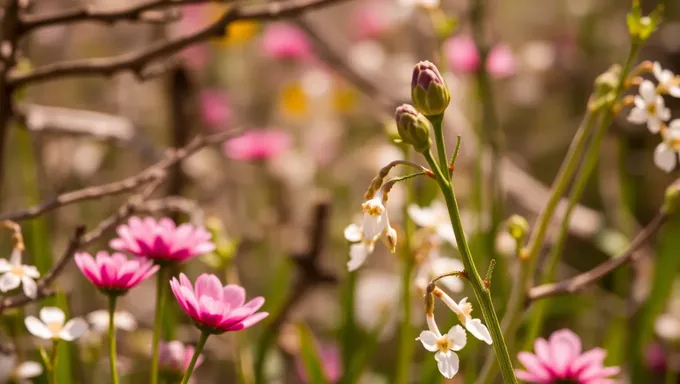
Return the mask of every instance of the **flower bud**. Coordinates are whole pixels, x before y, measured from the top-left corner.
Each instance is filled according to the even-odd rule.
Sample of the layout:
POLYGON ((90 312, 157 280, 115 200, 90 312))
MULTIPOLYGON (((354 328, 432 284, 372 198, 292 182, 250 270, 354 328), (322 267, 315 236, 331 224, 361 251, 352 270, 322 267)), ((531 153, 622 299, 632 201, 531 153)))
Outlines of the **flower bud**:
POLYGON ((395 229, 391 227, 388 227, 385 234, 385 238, 391 253, 395 253, 396 252, 397 240, 397 233, 395 229))
POLYGON ((396 109, 395 118, 399 134, 404 142, 413 146, 417 152, 423 153, 429 150, 431 146, 430 130, 432 126, 429 120, 412 106, 405 104, 396 109))
POLYGON ((511 236, 514 240, 521 241, 525 237, 529 229, 529 225, 527 221, 524 217, 517 215, 513 215, 506 221, 506 227, 507 231, 511 236))
POLYGON ((437 68, 434 64, 428 61, 424 61, 418 63, 414 68, 412 76, 411 89, 411 93, 412 101, 416 108, 426 116, 430 116, 442 114, 450 103, 450 92, 447 86, 437 68))

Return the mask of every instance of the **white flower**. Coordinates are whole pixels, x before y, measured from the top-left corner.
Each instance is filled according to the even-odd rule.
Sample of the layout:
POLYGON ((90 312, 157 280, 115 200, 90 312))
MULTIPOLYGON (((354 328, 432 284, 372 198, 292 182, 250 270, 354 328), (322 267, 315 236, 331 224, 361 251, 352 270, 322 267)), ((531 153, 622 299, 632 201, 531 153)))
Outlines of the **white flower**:
MULTIPOLYGON (((92 326, 93 331, 100 333, 104 333, 108 332, 109 324, 109 312, 106 310, 97 310, 87 315, 87 320, 92 326)), ((134 331, 137 327, 137 323, 133 315, 126 311, 116 311, 114 314, 114 324, 115 328, 130 332, 134 331)))
POLYGON ((663 97, 657 94, 655 85, 650 80, 644 80, 639 88, 639 95, 636 95, 634 99, 635 106, 630 112, 628 116, 628 121, 635 124, 641 124, 646 123, 650 132, 655 134, 659 132, 663 122, 668 121, 671 117, 671 112, 665 105, 663 97))
POLYGON ((667 172, 671 172, 676 167, 680 150, 680 119, 676 119, 671 122, 667 130, 664 134, 664 141, 657 145, 654 154, 654 163, 658 167, 667 172))
POLYGON ((655 319, 654 327, 656 334, 665 340, 674 341, 680 340, 680 319, 673 315, 668 313, 664 313, 655 319))
POLYGON ((428 207, 421 207, 415 204, 410 205, 407 209, 407 211, 411 219, 418 225, 434 232, 440 238, 447 241, 455 247, 457 244, 452 226, 450 220, 447 207, 442 201, 435 201, 428 207))
POLYGON ((386 210, 383 204, 383 197, 381 191, 372 198, 362 204, 363 216, 362 231, 363 229, 363 238, 367 240, 373 241, 389 226, 389 222, 386 210))
POLYGON ((344 233, 345 239, 353 243, 350 247, 350 258, 347 264, 348 270, 351 271, 357 270, 365 261, 368 256, 373 253, 375 241, 371 241, 365 240, 362 229, 359 225, 351 224, 345 228, 344 233))
POLYGON ((672 96, 678 98, 680 97, 680 85, 678 81, 676 81, 675 76, 671 70, 663 70, 659 62, 655 62, 653 66, 653 73, 662 89, 668 92, 672 96))
POLYGON ((380 327, 380 332, 382 336, 386 336, 390 334, 395 330, 398 320, 398 315, 401 287, 401 280, 398 275, 381 272, 367 272, 361 274, 357 280, 355 289, 354 306, 354 311, 357 323, 365 330, 369 332, 375 332, 380 327))
POLYGON ((56 307, 45 307, 40 310, 40 319, 33 316, 27 316, 25 319, 25 324, 29 332, 35 336, 44 339, 61 339, 67 341, 71 341, 77 339, 87 330, 88 326, 86 322, 81 318, 74 318, 65 323, 65 315, 63 311, 56 307))
POLYGON ((426 317, 429 330, 422 331, 416 340, 419 340, 428 351, 435 352, 435 358, 439 370, 445 378, 450 379, 459 371, 459 359, 457 355, 454 351, 460 351, 466 344, 466 333, 460 325, 455 325, 448 331, 446 335, 442 335, 437 326, 433 315, 429 314, 426 317))
POLYGON ((471 318, 472 304, 467 302, 467 297, 462 299, 458 304, 452 298, 442 291, 438 289, 437 292, 441 294, 440 298, 453 312, 457 314, 459 320, 470 333, 478 339, 485 342, 490 345, 492 344, 492 339, 486 326, 482 323, 480 319, 471 318))
POLYGON ((17 355, 4 355, 0 354, 0 383, 6 383, 10 381, 21 383, 28 382, 27 379, 37 377, 43 373, 43 368, 41 364, 33 361, 28 361, 17 364, 17 355))
POLYGON ((0 272, 3 276, 0 276, 0 291, 5 292, 10 291, 19 287, 19 285, 23 285, 23 290, 26 296, 30 298, 35 298, 37 294, 37 286, 34 280, 35 279, 39 278, 40 274, 35 266, 25 265, 21 265, 21 251, 17 249, 13 249, 9 263, 6 259, 0 259, 0 272))
MULTIPOLYGON (((430 281, 434 278, 444 274, 456 271, 463 271, 464 267, 461 261, 455 258, 446 257, 440 256, 438 249, 434 248, 428 254, 427 258, 418 266, 414 283, 417 289, 424 293, 430 281)), ((464 287, 463 283, 460 278, 453 276, 449 276, 439 280, 447 289, 453 292, 461 292, 464 287)))

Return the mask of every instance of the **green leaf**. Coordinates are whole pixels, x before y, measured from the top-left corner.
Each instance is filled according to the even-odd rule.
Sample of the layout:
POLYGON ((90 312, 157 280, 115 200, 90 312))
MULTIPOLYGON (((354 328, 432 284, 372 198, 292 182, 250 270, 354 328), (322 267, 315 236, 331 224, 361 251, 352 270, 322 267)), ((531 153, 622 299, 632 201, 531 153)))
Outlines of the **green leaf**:
POLYGON ((307 375, 307 382, 311 384, 327 384, 329 383, 324 373, 323 364, 320 359, 318 352, 317 345, 309 328, 304 324, 298 324, 297 326, 299 335, 300 347, 300 355, 304 369, 307 375))

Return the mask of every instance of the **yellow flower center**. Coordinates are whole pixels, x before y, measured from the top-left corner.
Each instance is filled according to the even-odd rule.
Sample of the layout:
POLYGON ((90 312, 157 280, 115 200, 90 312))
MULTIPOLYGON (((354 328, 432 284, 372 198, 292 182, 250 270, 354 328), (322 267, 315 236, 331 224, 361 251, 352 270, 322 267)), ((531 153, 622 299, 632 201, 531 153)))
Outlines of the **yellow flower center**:
POLYGON ((13 266, 10 272, 20 278, 24 276, 25 274, 25 272, 23 266, 19 265, 20 266, 13 266))
POLYGON ((47 323, 46 324, 47 328, 55 335, 62 331, 63 326, 64 325, 58 322, 49 322, 47 323))
POLYGON ((450 348, 450 344, 448 339, 445 334, 444 336, 440 337, 436 342, 437 346, 441 352, 447 352, 450 348))
POLYGON ((362 204, 362 207, 364 211, 365 212, 372 216, 377 216, 381 215, 384 211, 384 207, 380 204, 377 204, 373 202, 369 201, 362 204))
POLYGON ((646 105, 647 113, 652 116, 655 116, 657 113, 657 107, 656 103, 650 103, 646 105))
POLYGON ((461 323, 465 324, 466 320, 466 318, 469 318, 473 309, 471 303, 467 302, 460 306, 461 311, 462 312, 458 314, 458 317, 461 323))

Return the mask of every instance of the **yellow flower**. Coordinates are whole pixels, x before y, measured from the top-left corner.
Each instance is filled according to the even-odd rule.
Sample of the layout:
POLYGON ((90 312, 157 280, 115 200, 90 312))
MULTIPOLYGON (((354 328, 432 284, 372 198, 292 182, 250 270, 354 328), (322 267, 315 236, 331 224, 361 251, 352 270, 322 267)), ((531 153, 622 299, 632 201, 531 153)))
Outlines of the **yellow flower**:
POLYGON ((341 85, 336 85, 333 90, 333 108, 338 112, 343 113, 347 113, 352 111, 356 107, 357 95, 353 88, 341 85))
POLYGON ((221 45, 239 45, 247 42, 257 34, 259 26, 257 22, 245 20, 247 21, 237 21, 228 24, 225 31, 226 35, 225 37, 217 39, 216 42, 221 45))
POLYGON ((304 117, 308 110, 308 101, 307 97, 299 83, 295 82, 284 87, 279 97, 281 111, 284 114, 291 117, 304 117))

